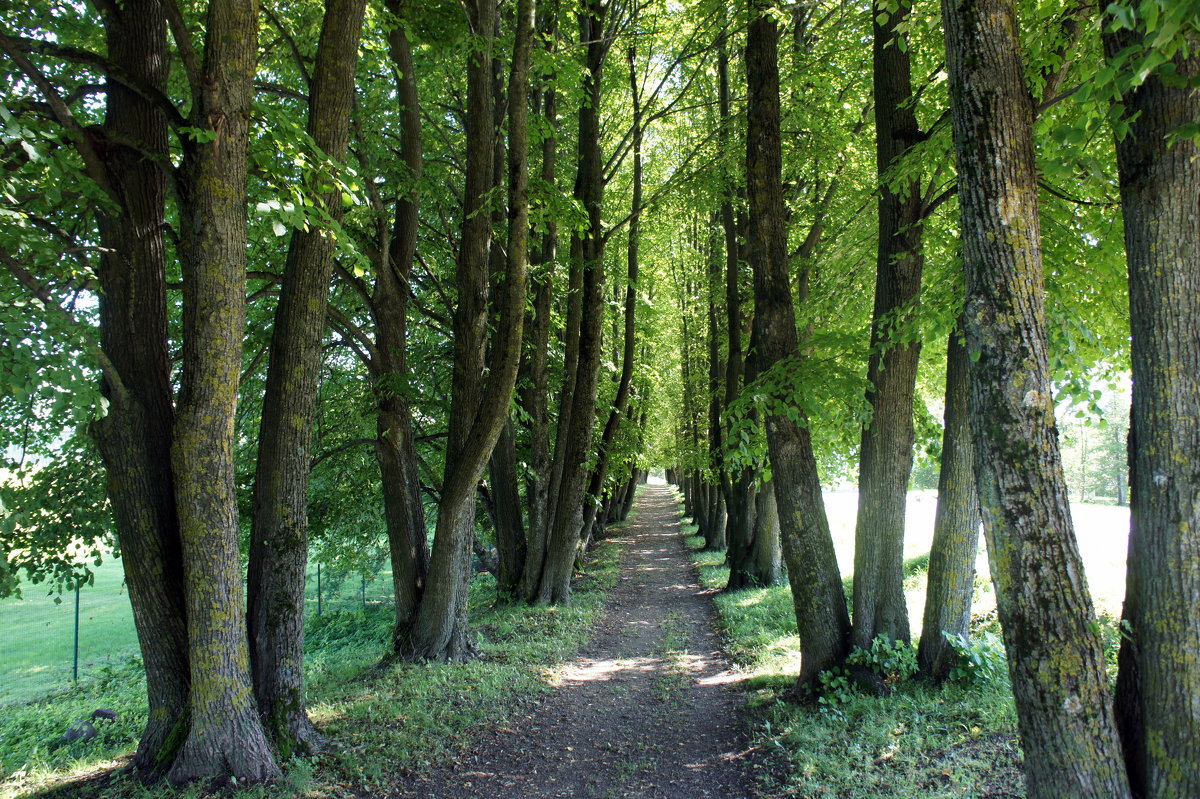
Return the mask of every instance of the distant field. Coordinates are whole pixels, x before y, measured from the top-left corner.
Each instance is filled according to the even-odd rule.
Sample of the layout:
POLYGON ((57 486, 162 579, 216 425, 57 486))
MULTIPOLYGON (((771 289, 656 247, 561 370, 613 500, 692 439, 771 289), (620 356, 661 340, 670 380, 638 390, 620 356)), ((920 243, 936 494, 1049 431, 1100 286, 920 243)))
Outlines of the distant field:
MULTIPOLYGON (((71 682, 74 620, 74 594, 63 595, 58 605, 42 585, 22 584, 23 599, 0 599, 0 705, 32 700, 71 682)), ((139 653, 128 596, 124 589, 122 564, 116 559, 109 559, 95 570, 95 585, 83 587, 80 596, 80 638, 79 671, 80 680, 99 674, 106 666, 119 664, 139 653)), ((326 569, 322 589, 325 608, 343 608, 362 601, 362 584, 358 577, 333 580, 326 569)), ((376 602, 391 599, 391 572, 385 571, 377 574, 366 586, 366 602, 376 602)), ((317 613, 316 566, 310 569, 307 594, 310 613, 317 613)))
MULTIPOLYGON (((1119 618, 1124 595, 1125 569, 1129 523, 1129 507, 1073 502, 1072 511, 1078 541, 1091 591, 1098 610, 1119 618)), ((857 511, 858 492, 855 488, 825 492, 825 502, 842 576, 851 576, 853 569, 854 529, 857 511)), ((906 524, 905 558, 911 558, 928 553, 931 545, 936 507, 936 490, 909 491, 906 524)), ((924 584, 909 591, 909 608, 914 634, 919 631, 924 599, 924 584)), ((980 574, 987 576, 987 555, 982 542, 976 566, 980 574)), ((985 602, 993 602, 989 593, 985 602)), ((976 611, 988 609, 977 606, 976 611)))
MULTIPOLYGON (((71 680, 74 595, 65 595, 57 606, 41 586, 23 585, 24 599, 0 599, 0 704, 32 700, 71 680)), ((120 561, 109 560, 96 570, 95 585, 83 588, 81 595, 80 678, 98 674, 106 666, 139 654, 120 561)), ((1092 590, 1099 609, 1118 616, 1124 592, 1124 567, 1129 514, 1127 508, 1087 504, 1072 506, 1079 540, 1092 590)), ((825 498, 842 574, 849 576, 853 566, 853 535, 857 504, 856 490, 827 491, 825 498)), ((914 491, 909 494, 906 558, 928 553, 937 499, 934 491, 914 491)), ((323 588, 325 607, 344 607, 362 601, 361 582, 356 576, 334 581, 326 571, 323 588)), ((381 571, 366 586, 366 602, 390 601, 390 571, 381 571)), ((909 596, 914 632, 919 629, 924 590, 922 585, 909 596)), ((316 567, 310 569, 308 584, 309 613, 316 613, 316 567)), ((981 547, 978 567, 986 571, 986 557, 981 547)))

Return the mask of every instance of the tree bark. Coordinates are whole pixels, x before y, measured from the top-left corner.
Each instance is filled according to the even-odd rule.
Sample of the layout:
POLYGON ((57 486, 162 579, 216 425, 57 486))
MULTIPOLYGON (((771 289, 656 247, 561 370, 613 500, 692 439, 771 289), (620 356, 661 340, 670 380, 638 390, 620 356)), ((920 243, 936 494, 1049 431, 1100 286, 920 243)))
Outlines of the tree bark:
POLYGON ((249 670, 234 472, 234 427, 244 330, 247 229, 246 202, 247 148, 257 46, 258 10, 255 0, 212 0, 208 11, 203 64, 194 95, 191 124, 212 136, 185 138, 179 185, 183 298, 183 372, 172 454, 177 506, 183 549, 191 683, 190 729, 167 778, 176 784, 198 779, 234 777, 241 783, 274 780, 280 775, 257 712, 249 670))
POLYGON ((950 335, 947 350, 944 426, 934 533, 929 560, 928 579, 921 637, 918 648, 918 666, 925 677, 936 682, 945 680, 953 664, 954 651, 943 635, 964 636, 968 634, 971 615, 975 559, 977 554, 980 523, 978 494, 976 490, 968 404, 969 388, 969 360, 960 329, 950 335))
MULTIPOLYGON (((309 469, 326 311, 335 248, 334 231, 313 226, 292 232, 270 344, 255 477, 248 579, 248 624, 252 672, 259 711, 280 757, 312 753, 322 747, 323 739, 307 716, 304 699, 304 633, 309 469)), ((327 0, 311 85, 307 129, 315 144, 334 163, 343 161, 347 151, 358 48, 366 2, 362 0, 327 0)), ((341 192, 335 189, 320 196, 319 203, 335 224, 343 216, 341 192)), ((329 181, 327 175, 307 178, 312 190, 329 181)))
POLYGON ((872 410, 870 422, 863 428, 860 452, 859 498, 855 545, 852 645, 867 649, 879 634, 891 641, 909 641, 909 623, 903 585, 903 552, 907 493, 912 463, 913 440, 913 400, 920 349, 920 339, 909 329, 919 301, 923 263, 922 238, 923 209, 919 176, 909 177, 902 186, 894 186, 888 173, 922 137, 915 115, 909 51, 901 31, 909 10, 902 4, 881 26, 877 16, 873 26, 874 95, 877 153, 879 235, 873 317, 868 372, 868 401, 872 410))
MULTIPOLYGON (((1116 144, 1129 275, 1133 384, 1129 457, 1131 525, 1123 619, 1129 628, 1121 643, 1117 689, 1117 715, 1133 793, 1154 799, 1200 795, 1200 622, 1200 470, 1200 268, 1200 150, 1193 139, 1169 140, 1177 127, 1200 118, 1200 99, 1195 88, 1169 86, 1153 75, 1122 98, 1130 132, 1116 144)), ((1144 42, 1142 34, 1124 30, 1105 34, 1105 50, 1110 61, 1122 48, 1144 42)), ((1200 57, 1193 52, 1189 58, 1175 57, 1175 73, 1194 82, 1200 72, 1200 57)))
MULTIPOLYGON (((148 718, 132 763, 136 771, 148 776, 158 772, 175 757, 167 744, 171 731, 185 715, 188 699, 187 621, 183 588, 183 566, 170 457, 174 413, 170 383, 164 241, 164 212, 168 175, 168 125, 162 110, 112 77, 107 81, 104 135, 109 142, 134 142, 137 147, 113 146, 105 171, 111 198, 119 205, 119 214, 97 214, 103 252, 98 269, 101 347, 120 377, 120 386, 106 378, 103 390, 110 403, 107 415, 91 426, 107 471, 107 488, 147 681, 148 718)), ((167 79, 167 24, 160 0, 135 0, 107 10, 104 21, 110 62, 122 72, 164 92, 167 79)))
POLYGON ((953 127, 957 154, 967 293, 964 322, 971 362, 970 411, 975 464, 999 616, 1004 633, 1025 758, 1029 797, 1126 797, 1129 791, 1119 754, 1100 641, 1074 535, 1056 435, 1046 347, 1042 265, 1032 124, 1034 106, 1025 82, 1013 0, 949 0, 943 4, 953 127))
MULTIPOLYGON (((819 673, 845 659, 850 628, 845 598, 822 500, 820 483, 806 419, 801 409, 785 412, 777 398, 766 413, 767 440, 780 517, 783 553, 788 567, 803 658, 797 688, 810 688, 819 673)), ((779 35, 775 19, 757 2, 753 5, 746 49, 748 93, 747 154, 747 187, 750 216, 749 254, 754 276, 756 338, 763 371, 784 370, 799 354, 786 253, 787 237, 781 173, 779 77, 777 52, 779 35)))

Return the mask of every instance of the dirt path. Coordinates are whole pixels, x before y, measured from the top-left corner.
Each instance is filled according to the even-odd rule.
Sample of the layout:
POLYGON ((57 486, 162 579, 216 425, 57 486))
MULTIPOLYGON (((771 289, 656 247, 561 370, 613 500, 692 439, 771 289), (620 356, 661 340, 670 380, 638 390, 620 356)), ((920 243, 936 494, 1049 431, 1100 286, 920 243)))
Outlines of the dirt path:
POLYGON ((756 796, 753 774, 758 766, 739 722, 741 699, 720 648, 711 601, 697 585, 682 542, 675 501, 666 486, 647 486, 638 500, 634 520, 622 534, 628 540, 619 581, 610 596, 608 611, 582 655, 559 670, 556 688, 525 710, 528 715, 482 735, 469 753, 444 772, 414 779, 397 796, 427 799, 499 799, 657 797, 676 799, 740 799, 756 796))

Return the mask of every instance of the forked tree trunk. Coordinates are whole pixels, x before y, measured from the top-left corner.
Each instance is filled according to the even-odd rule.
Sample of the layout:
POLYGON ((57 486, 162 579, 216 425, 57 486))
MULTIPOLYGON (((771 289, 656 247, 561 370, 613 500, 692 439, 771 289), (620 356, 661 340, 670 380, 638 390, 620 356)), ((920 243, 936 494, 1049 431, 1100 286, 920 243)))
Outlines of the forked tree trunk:
POLYGON ((852 645, 866 649, 879 634, 890 641, 909 640, 909 623, 903 585, 903 556, 906 504, 913 449, 913 400, 920 349, 919 338, 909 330, 919 297, 923 265, 921 188, 919 176, 909 177, 902 186, 894 186, 888 172, 923 138, 916 119, 911 81, 910 53, 901 30, 908 12, 902 3, 881 26, 877 16, 873 28, 874 95, 877 147, 877 173, 880 178, 878 245, 874 305, 868 372, 868 400, 872 410, 871 421, 863 428, 860 452, 859 499, 855 538, 852 645))
MULTIPOLYGON (((846 654, 850 627, 843 589, 823 503, 816 462, 803 411, 795 409, 799 424, 779 405, 787 399, 775 397, 766 411, 767 440, 780 517, 783 554, 787 563, 803 657, 797 688, 811 688, 820 672, 842 661, 846 654)), ((746 52, 748 90, 747 159, 747 188, 750 214, 749 259, 753 268, 756 312, 754 324, 763 371, 800 356, 787 262, 787 235, 781 173, 779 75, 777 54, 779 34, 775 20, 760 3, 752 5, 746 52)))
POLYGON ((488 319, 489 252, 491 244, 491 217, 484 212, 492 181, 492 149, 491 56, 496 9, 495 0, 478 0, 468 9, 477 47, 468 60, 468 164, 461 251, 456 273, 458 303, 454 318, 454 372, 445 470, 428 581, 410 625, 397 636, 397 652, 407 660, 461 660, 472 654, 466 628, 470 557, 474 531, 476 487, 507 418, 520 360, 527 276, 528 204, 527 127, 529 66, 533 21, 533 0, 520 0, 516 15, 516 33, 510 85, 509 212, 506 271, 497 293, 498 320, 485 365, 488 319))
POLYGON ((244 331, 247 230, 246 199, 247 146, 257 48, 258 9, 255 0, 212 0, 208 11, 203 64, 194 93, 191 124, 212 136, 185 138, 179 183, 183 304, 183 372, 172 453, 178 515, 183 546, 190 666, 190 730, 167 777, 176 784, 199 779, 234 777, 241 783, 274 780, 280 775, 257 712, 249 668, 234 470, 234 424, 244 331))
MULTIPOLYGON (((578 166, 575 194, 588 215, 588 228, 578 236, 582 266, 582 293, 576 368, 570 399, 567 429, 560 433, 561 449, 556 445, 556 462, 561 451, 561 474, 557 488, 544 566, 534 601, 538 604, 557 604, 569 601, 571 577, 583 522, 583 502, 588 474, 585 467, 592 437, 601 353, 604 306, 604 281, 602 213, 603 187, 599 124, 602 68, 609 44, 603 34, 604 18, 607 8, 594 0, 590 0, 579 16, 581 42, 585 43, 584 99, 579 112, 578 166)), ((560 411, 560 432, 565 423, 560 411)))
POLYGON ((971 615, 974 576, 980 524, 978 495, 976 489, 968 405, 969 387, 969 361, 961 330, 956 330, 948 337, 944 424, 934 534, 930 552, 925 608, 917 658, 921 674, 937 683, 946 679, 953 664, 954 652, 943 634, 958 636, 968 634, 971 615))
MULTIPOLYGON (((107 82, 104 133, 109 142, 136 146, 112 145, 105 169, 110 195, 120 205, 118 215, 98 214, 99 236, 104 249, 98 268, 101 346, 120 378, 120 386, 106 378, 103 389, 110 403, 107 415, 91 426, 107 471, 107 488, 147 681, 148 718, 132 763, 136 771, 148 776, 169 765, 175 753, 166 749, 170 732, 185 715, 188 698, 188 656, 182 556, 170 463, 173 417, 168 344, 164 236, 164 210, 168 172, 147 153, 166 162, 169 132, 165 115, 149 101, 111 77, 107 82)), ((166 18, 159 0, 134 0, 107 9, 104 21, 110 62, 118 69, 163 92, 167 78, 166 18)))
MULTIPOLYGON (((1169 86, 1154 76, 1122 98, 1131 128, 1116 144, 1129 275, 1133 384, 1130 445, 1131 485, 1131 535, 1129 547, 1127 589, 1123 615, 1130 634, 1121 641, 1116 709, 1133 793, 1153 799, 1200 795, 1200 558, 1200 214, 1200 150, 1192 138, 1171 142, 1172 132, 1200 117, 1200 98, 1195 87, 1169 86)), ((1138 33, 1122 31, 1105 35, 1105 49, 1110 59, 1123 48, 1137 43, 1138 33)), ((1200 57, 1194 51, 1190 57, 1174 59, 1175 74, 1195 80, 1200 73, 1200 57)))
MULTIPOLYGON (((258 708, 276 751, 283 760, 297 753, 310 754, 323 746, 323 739, 306 715, 304 696, 304 636, 308 492, 312 437, 321 362, 321 347, 334 255, 333 231, 314 226, 292 232, 271 338, 256 465, 248 581, 248 624, 251 646, 251 663, 258 708)), ((327 0, 311 86, 307 130, 315 143, 333 163, 344 160, 349 140, 350 115, 366 0, 327 0)), ((335 223, 341 219, 343 207, 340 190, 323 193, 318 202, 335 223)), ((321 176, 309 180, 312 191, 329 178, 321 176)))
POLYGON ((943 4, 953 127, 957 154, 967 296, 963 319, 971 362, 970 414, 981 507, 1025 754, 1027 788, 1030 797, 1129 797, 1107 686, 1103 653, 1074 535, 1058 445, 1046 347, 1042 265, 1032 124, 1034 106, 1025 83, 1014 0, 946 0, 943 4))

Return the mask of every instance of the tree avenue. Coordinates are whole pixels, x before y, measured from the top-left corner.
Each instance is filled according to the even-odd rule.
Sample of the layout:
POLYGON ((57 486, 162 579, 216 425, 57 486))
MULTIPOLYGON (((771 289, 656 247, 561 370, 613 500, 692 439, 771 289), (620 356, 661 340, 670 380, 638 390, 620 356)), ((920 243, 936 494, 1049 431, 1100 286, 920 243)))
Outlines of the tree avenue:
POLYGON ((729 567, 724 599, 787 585, 799 656, 788 697, 838 719, 836 685, 884 698, 898 681, 871 668, 893 652, 934 686, 961 676, 979 622, 975 565, 982 530, 1030 797, 1180 797, 1200 794, 1200 382, 1200 0, 1120 0, 1101 9, 1024 0, 619 3, 614 0, 343 0, 285 5, 267 0, 38 0, 0 17, 0 394, 4 455, 0 480, 1 595, 42 580, 61 593, 93 580, 92 559, 119 554, 145 676, 143 726, 131 767, 143 780, 277 782, 290 761, 328 748, 326 721, 309 715, 313 570, 339 563, 367 578, 387 570, 390 639, 374 653, 376 668, 405 680, 407 663, 474 660, 479 589, 532 615, 570 602, 591 547, 627 516, 651 469, 673 482, 706 552, 729 567), (1106 433, 1107 480, 1131 511, 1122 617, 1110 642, 1092 597, 1069 501, 1076 480, 1066 408, 1112 409, 1101 425, 1125 416, 1102 387, 1131 377, 1128 443, 1106 433), (913 604, 910 488, 938 488, 923 603, 913 604), (853 556, 841 551, 826 492, 856 482, 853 556))

